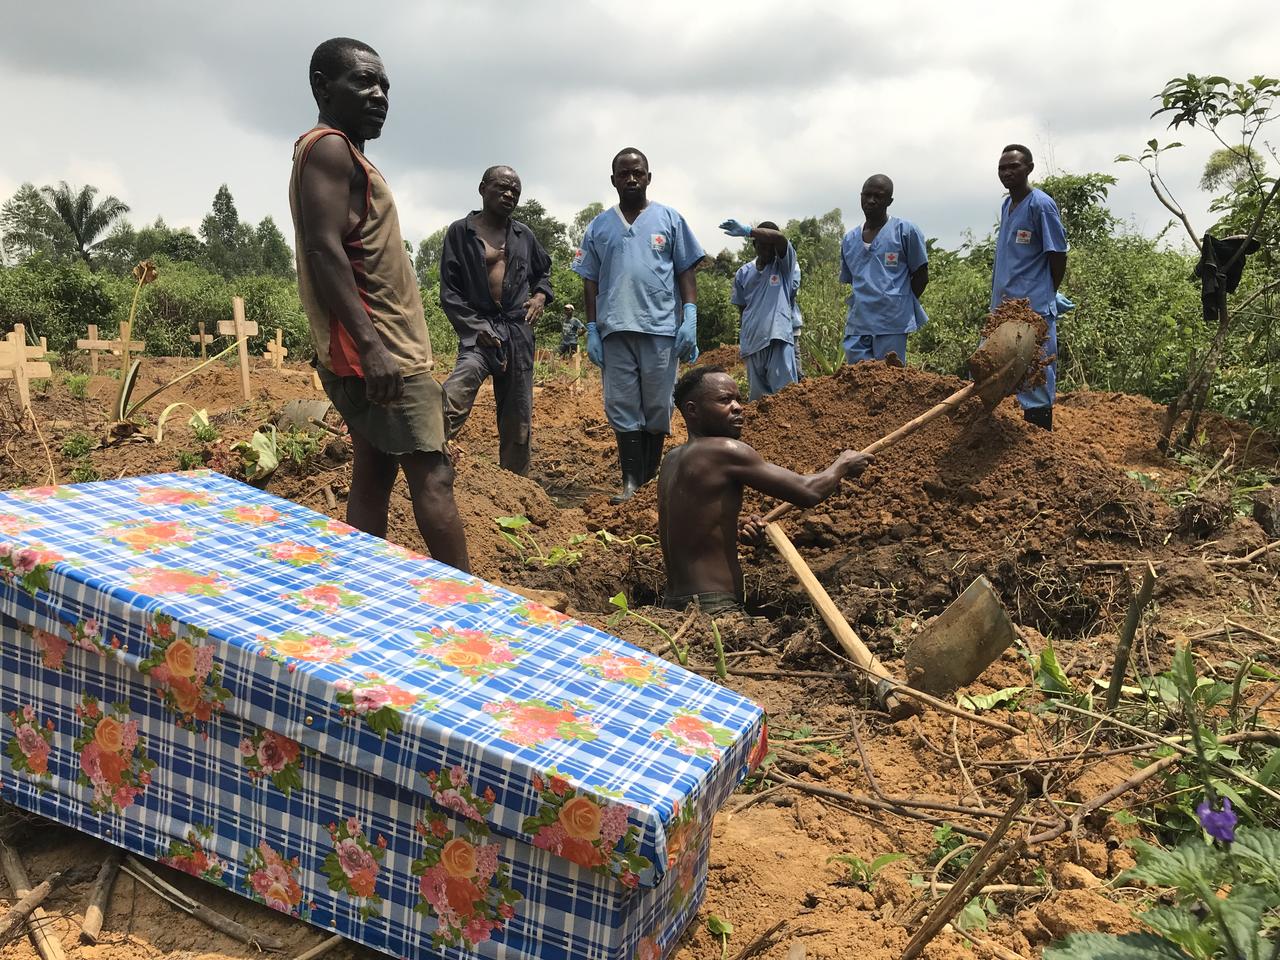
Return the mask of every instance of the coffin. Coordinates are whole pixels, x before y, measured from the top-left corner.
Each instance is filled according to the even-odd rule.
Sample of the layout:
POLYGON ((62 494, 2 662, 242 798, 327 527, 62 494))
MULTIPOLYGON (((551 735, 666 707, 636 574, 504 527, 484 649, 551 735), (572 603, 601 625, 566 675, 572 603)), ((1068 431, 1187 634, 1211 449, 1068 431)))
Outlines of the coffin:
POLYGON ((704 894, 711 817, 765 749, 760 708, 732 692, 532 601, 216 473, 198 471, 0 493, 0 795, 8 801, 395 956, 658 960, 669 955, 704 894))

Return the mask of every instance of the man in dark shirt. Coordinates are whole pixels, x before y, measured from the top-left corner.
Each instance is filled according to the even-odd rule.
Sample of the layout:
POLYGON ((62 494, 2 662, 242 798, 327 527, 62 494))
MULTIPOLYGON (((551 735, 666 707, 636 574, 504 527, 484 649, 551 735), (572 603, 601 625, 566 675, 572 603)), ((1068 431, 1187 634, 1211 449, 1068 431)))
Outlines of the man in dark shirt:
POLYGON ((502 468, 524 476, 529 467, 533 386, 534 340, 533 325, 553 298, 550 280, 551 260, 528 226, 510 218, 521 195, 521 182, 515 171, 506 165, 487 168, 478 187, 483 207, 452 223, 445 235, 440 264, 441 306, 459 336, 459 352, 454 369, 443 386, 448 437, 455 437, 470 414, 478 389, 489 376, 493 377, 502 468))

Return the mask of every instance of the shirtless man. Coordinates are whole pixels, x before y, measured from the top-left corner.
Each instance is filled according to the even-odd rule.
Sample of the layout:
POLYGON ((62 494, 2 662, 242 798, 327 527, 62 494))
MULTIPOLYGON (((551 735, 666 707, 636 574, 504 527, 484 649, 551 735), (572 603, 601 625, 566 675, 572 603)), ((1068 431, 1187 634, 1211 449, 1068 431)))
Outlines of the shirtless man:
MULTIPOLYGON (((663 606, 681 610, 697 602, 703 612, 715 615, 743 608, 743 581, 737 548, 743 487, 748 487, 798 506, 811 507, 833 495, 843 479, 860 475, 875 458, 852 450, 843 451, 829 467, 812 475, 801 475, 766 461, 752 447, 740 440, 743 412, 737 382, 720 367, 695 367, 680 378, 673 397, 687 425, 689 441, 666 454, 659 477, 659 531, 668 581, 663 606)), ((752 516, 744 526, 743 535, 752 539, 762 528, 761 518, 752 516)))
POLYGON ((523 476, 529 469, 533 404, 534 324, 552 298, 550 258, 527 225, 511 218, 521 196, 521 180, 511 166, 499 165, 486 169, 478 187, 483 206, 451 224, 444 239, 440 264, 440 305, 459 336, 459 351, 455 367, 443 386, 448 435, 451 439, 463 428, 483 381, 493 377, 499 441, 499 462, 503 468, 523 476))

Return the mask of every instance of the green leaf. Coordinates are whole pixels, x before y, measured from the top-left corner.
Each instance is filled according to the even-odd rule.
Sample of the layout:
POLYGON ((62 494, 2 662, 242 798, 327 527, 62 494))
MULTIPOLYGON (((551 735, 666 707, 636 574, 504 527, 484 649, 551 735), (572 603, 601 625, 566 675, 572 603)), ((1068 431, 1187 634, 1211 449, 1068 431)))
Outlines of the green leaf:
POLYGON ((1280 883, 1280 831, 1268 828, 1245 826, 1237 830, 1235 840, 1231 847, 1231 856, 1249 863, 1249 873, 1259 879, 1265 879, 1274 884, 1280 883))
POLYGON ((1210 909, 1216 909, 1236 945, 1243 954, 1243 960, 1262 960, 1271 947, 1260 935, 1262 928, 1262 918, 1267 912, 1270 898, 1268 892, 1260 887, 1237 883, 1225 900, 1214 898, 1216 903, 1210 905, 1210 909))
POLYGON ((1202 883, 1211 882, 1210 878, 1217 875, 1222 857, 1221 853, 1198 839, 1185 842, 1174 849, 1166 849, 1135 839, 1132 844, 1138 862, 1136 866, 1125 871, 1121 876, 1125 882, 1136 880, 1154 886, 1171 886, 1187 892, 1199 890, 1202 883))
POLYGON ((629 607, 625 592, 621 591, 609 599, 610 604, 624 613, 628 611, 629 607))
POLYGON ((1256 775, 1254 778, 1264 785, 1268 786, 1272 784, 1280 770, 1280 747, 1276 747, 1272 752, 1266 763, 1256 775))
POLYGON ((725 938, 729 937, 733 932, 733 924, 725 920, 714 914, 710 914, 707 920, 707 926, 708 930, 713 936, 725 938))
POLYGON ((1019 697, 1025 690, 1025 686, 1016 686, 1001 689, 988 694, 976 695, 960 695, 957 699, 958 704, 963 708, 975 711, 989 710, 1002 705, 1015 703, 1019 697))
POLYGON ((955 918, 955 925, 962 930, 980 929, 985 930, 987 926, 988 915, 979 897, 970 900, 955 918))
POLYGON ((1076 691, 1059 664, 1051 644, 1041 652, 1035 674, 1035 682, 1042 692, 1051 695, 1074 695, 1076 691))
POLYGON ((501 528, 505 530, 519 530, 526 526, 530 525, 531 521, 527 518, 521 515, 509 516, 495 518, 495 523, 501 528))
POLYGON ((1046 948, 1042 955, 1042 960, 1189 960, 1189 955, 1176 944, 1160 936, 1146 933, 1132 933, 1119 936, 1097 933, 1074 933, 1059 943, 1046 948))
POLYGON ((1158 933, 1182 947, 1194 957, 1206 960, 1214 956, 1214 951, 1219 946, 1216 925, 1203 921, 1182 907, 1159 906, 1141 914, 1141 921, 1158 933))
POLYGON ((873 859, 870 865, 869 870, 873 876, 879 873, 882 869, 890 864, 907 858, 906 853, 890 852, 879 856, 873 859))

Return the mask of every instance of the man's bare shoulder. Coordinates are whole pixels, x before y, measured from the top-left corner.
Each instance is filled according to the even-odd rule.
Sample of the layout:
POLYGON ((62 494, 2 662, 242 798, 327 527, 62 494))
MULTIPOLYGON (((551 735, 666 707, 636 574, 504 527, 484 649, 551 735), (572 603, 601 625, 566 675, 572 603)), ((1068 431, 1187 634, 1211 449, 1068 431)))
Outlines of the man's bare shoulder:
POLYGON ((307 155, 305 171, 314 171, 323 175, 348 174, 353 170, 355 163, 347 142, 343 136, 336 134, 322 136, 313 143, 307 155))
POLYGON ((681 458, 702 461, 713 461, 723 463, 734 463, 758 460, 760 455, 748 444, 741 440, 728 437, 700 437, 689 440, 671 453, 682 451, 681 458))

